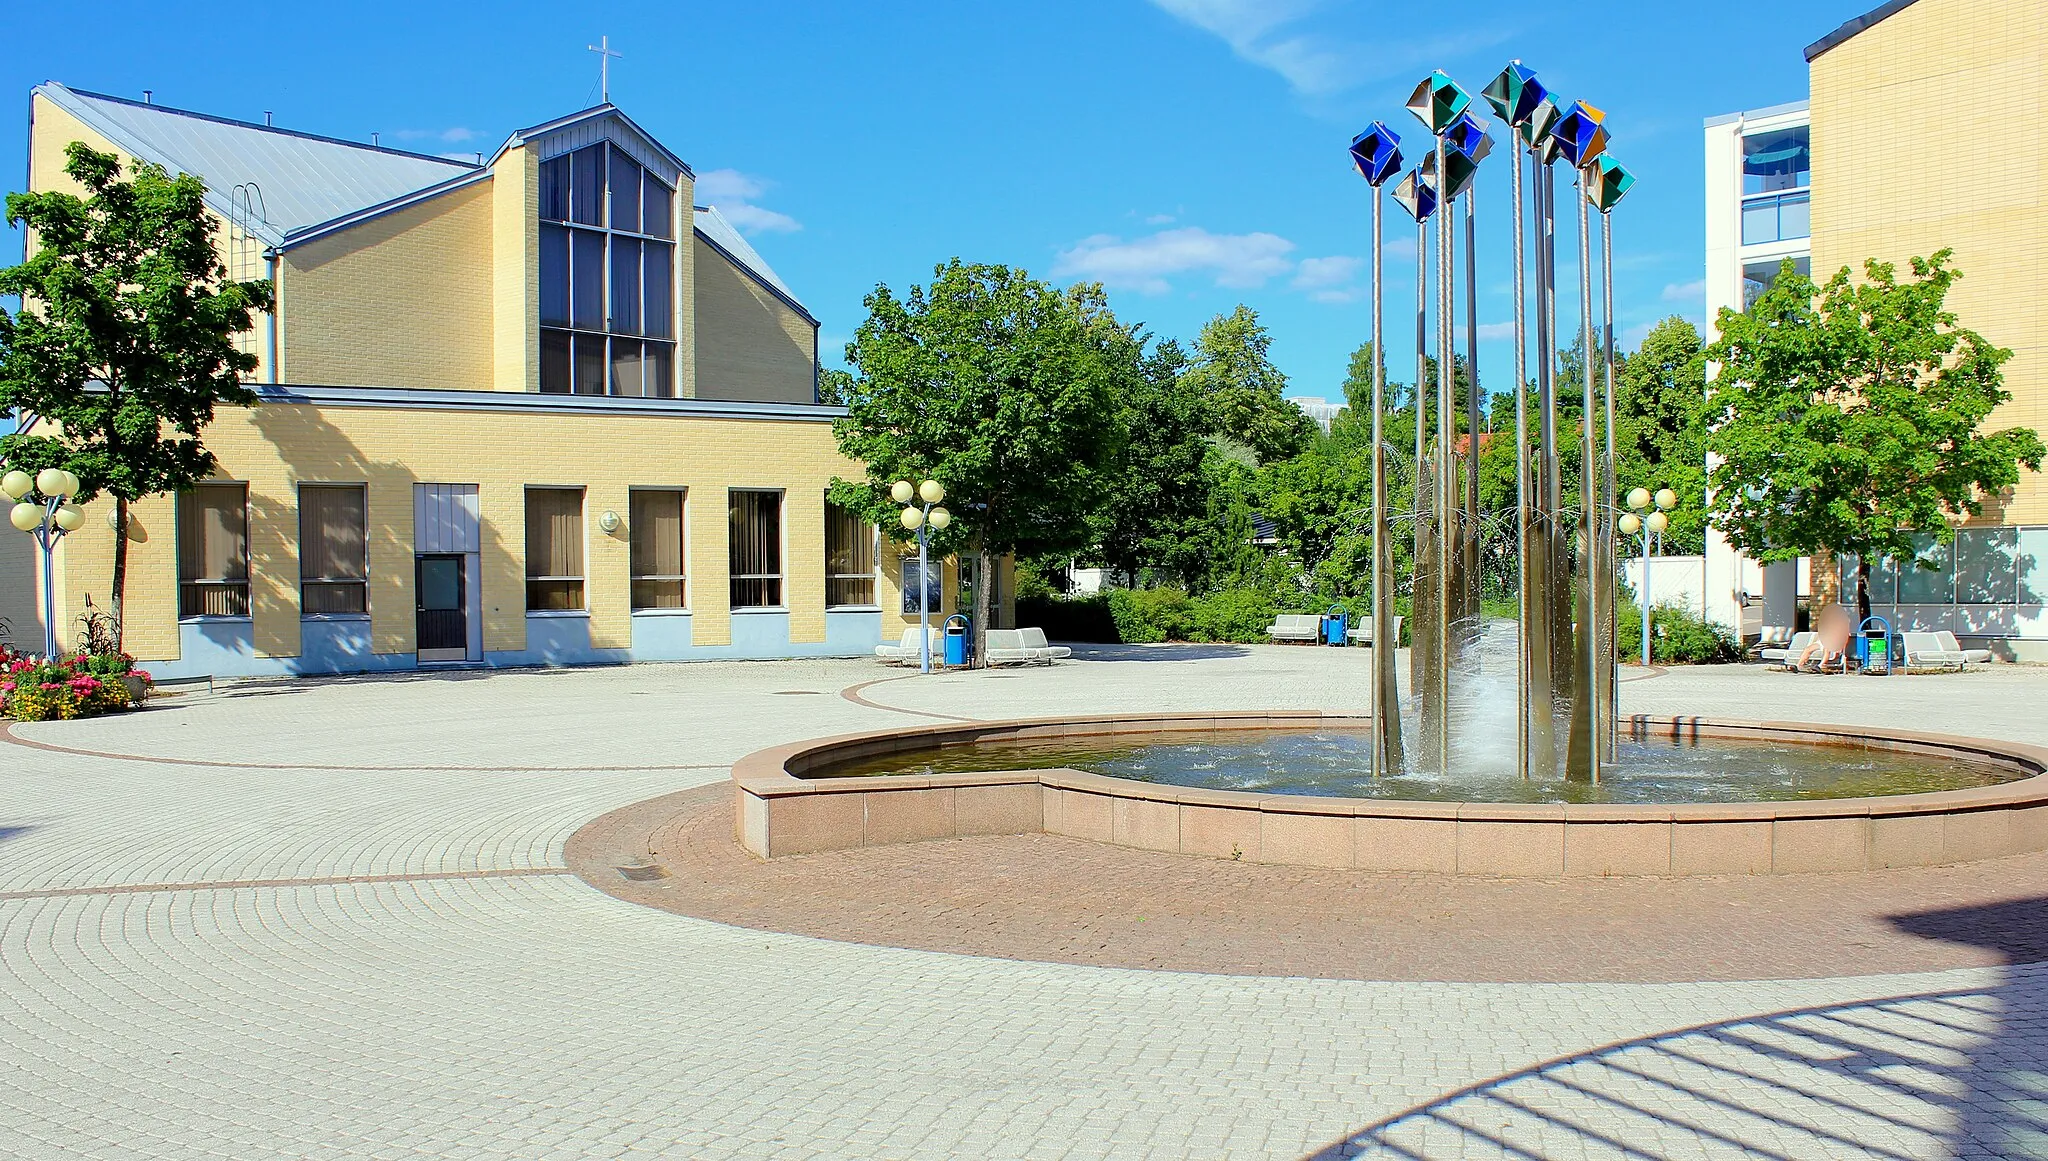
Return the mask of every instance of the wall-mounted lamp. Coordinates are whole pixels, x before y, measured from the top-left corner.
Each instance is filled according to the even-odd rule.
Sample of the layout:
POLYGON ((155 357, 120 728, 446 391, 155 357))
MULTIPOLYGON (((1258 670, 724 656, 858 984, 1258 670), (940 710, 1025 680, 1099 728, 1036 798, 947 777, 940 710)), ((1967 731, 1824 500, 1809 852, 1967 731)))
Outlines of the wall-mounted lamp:
POLYGON ((597 522, 600 529, 607 534, 616 533, 623 524, 623 520, 616 511, 608 509, 600 514, 597 522))

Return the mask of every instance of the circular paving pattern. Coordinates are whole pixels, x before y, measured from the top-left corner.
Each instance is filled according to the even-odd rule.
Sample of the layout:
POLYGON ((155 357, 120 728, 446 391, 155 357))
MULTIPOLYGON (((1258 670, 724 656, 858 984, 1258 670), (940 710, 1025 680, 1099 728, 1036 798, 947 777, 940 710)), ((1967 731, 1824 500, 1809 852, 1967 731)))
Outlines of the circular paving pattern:
POLYGON ((735 842, 731 783, 718 783, 616 809, 579 830, 565 846, 568 866, 607 894, 663 910, 740 926, 851 942, 1023 960, 1242 975, 1421 981, 1675 981, 1830 977, 1850 964, 1868 974, 2048 961, 2048 853, 1961 865, 1836 875, 1715 876, 1687 878, 1515 879, 1283 867, 1135 850, 1052 834, 981 836, 790 856, 762 862, 735 842))

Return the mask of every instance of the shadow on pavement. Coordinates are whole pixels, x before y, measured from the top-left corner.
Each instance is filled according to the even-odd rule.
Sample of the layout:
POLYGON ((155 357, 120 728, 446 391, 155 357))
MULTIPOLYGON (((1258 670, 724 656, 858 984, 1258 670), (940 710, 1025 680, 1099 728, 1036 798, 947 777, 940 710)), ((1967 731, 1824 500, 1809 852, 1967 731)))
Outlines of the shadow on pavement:
POLYGON ((1131 645, 1125 644, 1073 643, 1074 659, 1092 661, 1184 661, 1242 657, 1249 655, 1249 648, 1241 645, 1188 643, 1131 645))
POLYGON ((1473 1085, 1376 1122, 1310 1155, 1313 1161, 1347 1158, 1579 1157, 1589 1152, 1647 1158, 1727 1154, 1787 1159, 1859 1157, 1914 1161, 1954 1158, 2048 1158, 2048 964, 2048 897, 1908 914, 1891 919, 1904 932, 1998 950, 2008 959, 1996 982, 1974 987, 1800 1009, 1693 1027, 1594 1049, 1473 1085))

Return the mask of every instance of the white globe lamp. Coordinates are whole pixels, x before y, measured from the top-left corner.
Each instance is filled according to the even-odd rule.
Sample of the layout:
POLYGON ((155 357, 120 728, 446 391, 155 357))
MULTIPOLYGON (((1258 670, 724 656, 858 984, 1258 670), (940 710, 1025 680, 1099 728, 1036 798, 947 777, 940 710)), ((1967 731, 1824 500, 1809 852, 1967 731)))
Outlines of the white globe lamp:
POLYGON ((945 498, 945 492, 940 483, 935 480, 927 479, 918 486, 918 497, 928 504, 938 504, 945 498))
POLYGON ((1642 520, 1633 512, 1622 514, 1617 523, 1618 528, 1624 535, 1632 536, 1638 533, 1642 526, 1642 520))
POLYGON ((921 510, 914 508, 905 508, 900 515, 900 522, 906 530, 915 531, 924 523, 925 517, 921 510))
POLYGON ((929 519, 931 527, 938 530, 944 530, 950 525, 951 519, 950 512, 944 508, 934 508, 931 513, 929 519))
POLYGON ((29 532, 34 531, 42 525, 45 518, 45 510, 39 505, 24 502, 14 505, 10 512, 10 522, 18 531, 29 532))
POLYGON ((890 494, 893 500, 898 503, 909 503, 914 495, 913 485, 907 480, 899 480, 891 486, 890 494))

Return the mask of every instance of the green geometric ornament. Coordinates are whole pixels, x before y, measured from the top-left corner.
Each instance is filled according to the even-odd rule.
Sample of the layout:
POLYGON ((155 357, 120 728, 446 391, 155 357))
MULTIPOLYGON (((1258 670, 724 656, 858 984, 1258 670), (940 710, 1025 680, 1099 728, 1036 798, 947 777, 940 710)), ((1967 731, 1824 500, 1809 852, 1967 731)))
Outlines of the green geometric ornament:
POLYGON ((1471 104, 1471 97, 1442 71, 1433 72, 1416 87, 1405 106, 1426 125, 1432 134, 1440 134, 1471 104))
POLYGON ((1424 180, 1441 190, 1446 198, 1454 200, 1463 196, 1470 190, 1476 178, 1478 162, 1455 150, 1445 150, 1444 175, 1438 175, 1435 152, 1425 155, 1418 171, 1424 180))
POLYGON ((1519 130, 1540 164, 1548 164, 1557 160, 1561 153, 1561 143, 1556 138, 1553 131, 1564 115, 1564 111, 1555 97, 1548 97, 1539 103, 1530 117, 1519 126, 1519 130))
POLYGON ((1513 60, 1484 88, 1483 95, 1499 116, 1518 128, 1526 123, 1548 96, 1547 88, 1537 79, 1535 74, 1518 60, 1513 60))
POLYGON ((1635 183, 1635 176, 1612 156, 1602 153, 1588 169, 1587 195, 1590 202, 1603 214, 1611 210, 1635 183))

